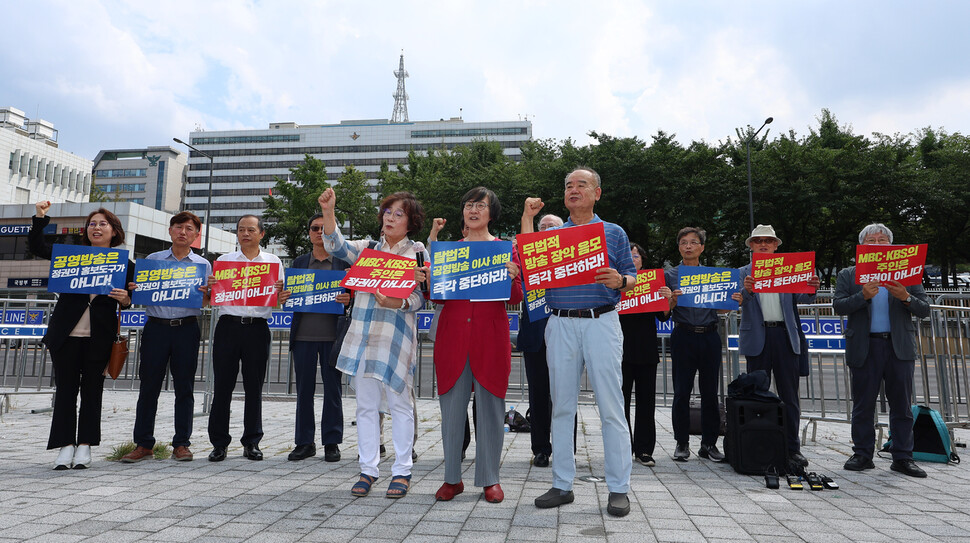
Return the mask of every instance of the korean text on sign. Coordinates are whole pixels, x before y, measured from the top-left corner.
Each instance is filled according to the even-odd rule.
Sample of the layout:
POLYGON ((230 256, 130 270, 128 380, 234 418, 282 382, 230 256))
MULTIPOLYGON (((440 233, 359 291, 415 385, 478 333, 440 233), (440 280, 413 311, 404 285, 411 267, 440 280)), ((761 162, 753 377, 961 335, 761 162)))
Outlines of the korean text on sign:
POLYGON ((407 298, 415 287, 414 274, 415 260, 368 248, 361 251, 359 258, 348 271, 341 284, 343 288, 366 292, 374 293, 379 290, 383 295, 395 298, 407 298))
POLYGON ((609 266, 604 228, 602 223, 596 223, 566 228, 559 228, 536 233, 520 234, 516 237, 521 257, 525 280, 525 289, 530 290, 541 288, 556 288, 595 283, 596 270, 609 266))
POLYGON ((283 308, 296 312, 306 312, 336 314, 342 314, 344 310, 344 305, 336 301, 336 297, 346 291, 339 285, 347 273, 343 271, 288 268, 286 273, 284 289, 291 293, 283 308))
POLYGON ((648 312, 665 311, 670 307, 667 299, 660 295, 659 291, 665 284, 663 270, 659 269, 640 270, 637 275, 637 281, 634 288, 624 292, 618 307, 620 314, 627 314, 648 312))
POLYGON ((48 287, 48 292, 99 294, 108 294, 114 288, 126 288, 126 275, 128 260, 128 251, 120 249, 58 244, 54 244, 52 248, 50 272, 48 287))
POLYGON ((815 276, 815 252, 800 252, 798 253, 776 253, 772 254, 760 253, 753 253, 751 273, 754 283, 753 290, 757 292, 774 293, 814 293, 815 289, 808 285, 808 281, 815 276))
POLYGON ((203 295, 199 288, 206 283, 207 266, 200 263, 165 260, 157 260, 137 259, 135 268, 134 281, 137 286, 132 295, 133 304, 197 308, 202 307, 203 295))
POLYGON ((431 247, 431 298, 438 300, 464 299, 469 300, 507 300, 510 296, 513 278, 509 274, 506 265, 512 258, 512 243, 508 241, 492 241, 490 242, 432 242, 431 247))
POLYGON ((740 271, 735 268, 722 268, 680 265, 679 270, 679 284, 675 287, 683 292, 678 298, 677 304, 681 306, 716 309, 738 309, 738 303, 731 298, 732 294, 742 289, 740 271))
POLYGON ((213 274, 216 279, 211 286, 211 304, 216 305, 247 306, 256 306, 271 307, 277 305, 277 296, 275 284, 280 276, 280 266, 275 263, 255 263, 224 261, 215 261, 213 274))
POLYGON ((918 245, 858 245, 856 252, 856 284, 864 284, 874 281, 884 282, 897 281, 906 287, 921 284, 927 252, 927 244, 918 245))

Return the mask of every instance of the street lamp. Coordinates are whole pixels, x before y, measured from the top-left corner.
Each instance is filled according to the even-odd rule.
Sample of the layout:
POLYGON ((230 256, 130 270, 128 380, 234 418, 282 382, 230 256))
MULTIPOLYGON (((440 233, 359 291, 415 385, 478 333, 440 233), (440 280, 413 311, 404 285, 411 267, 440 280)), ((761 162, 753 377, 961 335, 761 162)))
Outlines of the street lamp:
POLYGON ((768 117, 757 131, 749 136, 746 141, 747 169, 748 192, 749 200, 749 217, 750 227, 749 231, 753 231, 755 223, 754 224, 753 206, 752 183, 750 151, 750 142, 765 126, 773 121, 773 117, 768 117))
MULTIPOLYGON (((187 147, 210 160, 209 171, 208 197, 207 202, 205 222, 205 227, 203 256, 208 259, 209 255, 208 249, 211 218, 212 188, 214 161, 214 157, 177 138, 173 138, 174 141, 187 147)), ((750 187, 750 163, 749 165, 749 189, 750 187)))

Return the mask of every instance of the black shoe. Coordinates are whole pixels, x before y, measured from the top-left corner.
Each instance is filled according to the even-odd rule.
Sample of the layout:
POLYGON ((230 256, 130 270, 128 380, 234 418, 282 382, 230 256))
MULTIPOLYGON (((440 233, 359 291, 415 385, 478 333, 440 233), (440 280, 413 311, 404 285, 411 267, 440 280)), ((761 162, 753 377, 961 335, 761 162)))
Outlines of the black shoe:
POLYGON ((259 449, 257 445, 245 445, 243 449, 243 455, 244 457, 254 461, 259 461, 263 460, 263 453, 259 449))
POLYGON ((610 515, 618 517, 626 516, 630 511, 630 502, 626 493, 616 493, 612 492, 609 494, 607 511, 610 515))
POLYGON ((324 460, 327 462, 336 462, 340 461, 341 457, 339 448, 337 444, 328 444, 323 446, 325 450, 324 455, 324 460))
POLYGON ((686 462, 691 454, 687 441, 682 443, 677 443, 673 456, 673 460, 681 462, 686 462))
POLYGON ((853 454, 845 463, 843 467, 845 470, 854 471, 861 471, 869 469, 874 469, 875 466, 870 458, 866 458, 858 454, 853 454))
POLYGON ((384 444, 381 444, 379 450, 380 457, 382 457, 383 458, 386 454, 386 448, 384 444))
POLYGON ((299 461, 316 455, 316 449, 313 443, 298 445, 288 454, 288 460, 293 461, 299 461))
POLYGON ((534 456, 533 465, 537 467, 549 467, 550 463, 550 459, 548 455, 544 453, 540 453, 534 456))
POLYGON ((207 457, 210 462, 220 462, 226 459, 227 451, 225 447, 214 447, 214 448, 207 457))
POLYGON ((725 456, 717 449, 716 445, 709 445, 701 444, 698 454, 701 458, 706 458, 719 463, 725 461, 725 456))
POLYGON ((654 459, 651 455, 644 453, 637 454, 633 454, 636 461, 645 466, 650 467, 654 467, 656 464, 654 459))
POLYGON ((922 478, 928 477, 927 476, 926 472, 917 466, 915 462, 911 459, 898 459, 893 461, 890 467, 891 470, 913 477, 922 478))
POLYGON ((535 499, 535 505, 539 508, 552 508, 560 506, 564 504, 572 503, 574 500, 574 495, 572 491, 566 490, 561 490, 554 487, 548 491, 535 499))
POLYGON ((789 462, 800 466, 803 468, 809 466, 809 461, 799 452, 794 452, 789 457, 789 462))
POLYGON ((412 463, 417 461, 418 455, 416 451, 412 448, 411 459, 412 459, 412 463))

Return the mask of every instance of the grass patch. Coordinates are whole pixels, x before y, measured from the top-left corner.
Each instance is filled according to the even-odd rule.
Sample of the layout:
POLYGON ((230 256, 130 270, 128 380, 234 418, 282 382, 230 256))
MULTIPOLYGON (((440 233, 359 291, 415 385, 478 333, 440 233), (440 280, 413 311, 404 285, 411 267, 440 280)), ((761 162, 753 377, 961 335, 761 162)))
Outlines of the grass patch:
MULTIPOLYGON (((110 461, 118 461, 136 448, 136 444, 131 441, 112 447, 112 452, 105 458, 110 461)), ((153 457, 157 460, 164 460, 170 458, 172 451, 168 443, 157 442, 153 448, 153 457)))

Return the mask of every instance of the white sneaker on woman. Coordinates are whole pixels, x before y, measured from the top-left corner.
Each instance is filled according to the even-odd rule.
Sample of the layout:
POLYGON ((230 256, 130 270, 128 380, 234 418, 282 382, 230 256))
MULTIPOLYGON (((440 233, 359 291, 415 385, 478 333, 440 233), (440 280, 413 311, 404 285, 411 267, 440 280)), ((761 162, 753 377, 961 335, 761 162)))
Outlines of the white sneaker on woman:
POLYGON ((91 464, 91 449, 90 445, 78 445, 73 458, 73 469, 85 469, 91 464))
POLYGON ((72 460, 74 457, 75 449, 75 445, 68 445, 61 447, 59 454, 55 462, 54 470, 66 470, 71 468, 72 464, 72 460))

